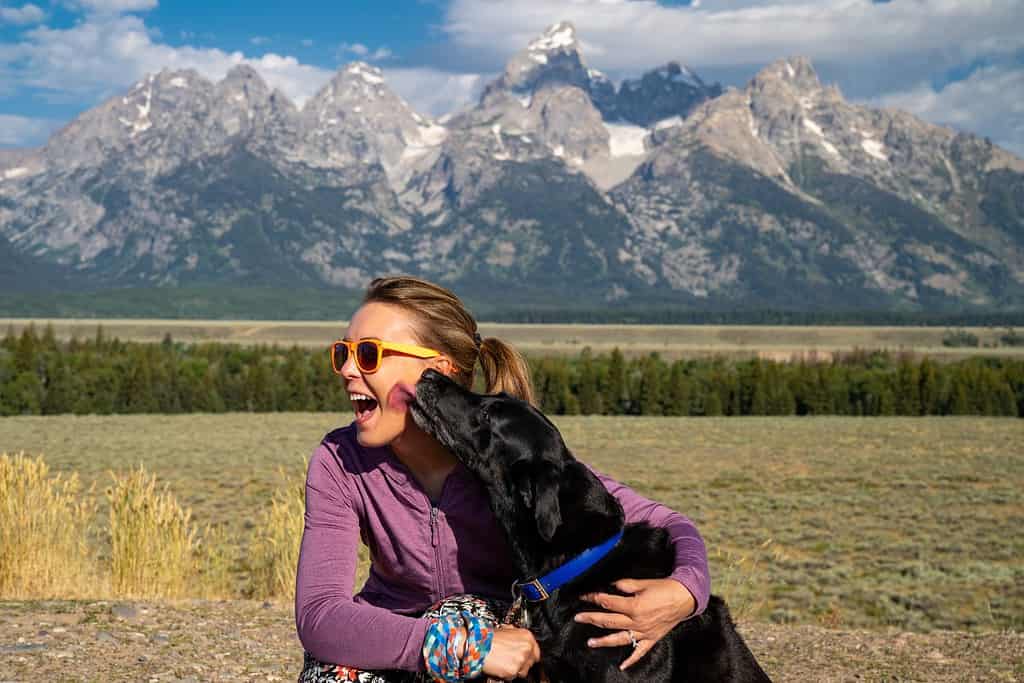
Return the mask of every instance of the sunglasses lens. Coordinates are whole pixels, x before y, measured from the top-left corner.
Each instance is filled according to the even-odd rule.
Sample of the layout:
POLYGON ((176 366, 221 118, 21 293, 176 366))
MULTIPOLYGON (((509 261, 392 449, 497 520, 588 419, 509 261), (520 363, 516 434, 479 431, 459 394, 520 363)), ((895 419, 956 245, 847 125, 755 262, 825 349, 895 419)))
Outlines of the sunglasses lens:
POLYGON ((336 373, 340 373, 342 368, 348 357, 348 348, 345 344, 339 343, 333 344, 332 353, 332 360, 333 368, 336 373))
POLYGON ((357 359, 357 363, 364 372, 372 372, 377 369, 379 356, 378 353, 378 348, 375 343, 368 341, 363 341, 358 344, 356 349, 357 359))

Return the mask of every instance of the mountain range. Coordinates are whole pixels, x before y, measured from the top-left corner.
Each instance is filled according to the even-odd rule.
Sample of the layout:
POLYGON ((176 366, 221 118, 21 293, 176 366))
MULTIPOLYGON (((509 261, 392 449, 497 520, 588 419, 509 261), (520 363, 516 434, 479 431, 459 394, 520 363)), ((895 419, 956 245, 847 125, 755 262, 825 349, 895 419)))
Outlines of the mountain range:
POLYGON ((359 289, 378 274, 415 273, 498 303, 563 302, 565 307, 636 306, 810 310, 1002 310, 1024 304, 1024 161, 980 137, 925 122, 908 114, 850 103, 835 86, 822 84, 809 60, 796 56, 769 64, 742 89, 705 82, 688 67, 672 62, 617 84, 587 65, 573 25, 554 24, 511 59, 473 105, 435 120, 416 112, 389 88, 381 70, 360 61, 346 66, 300 108, 243 64, 215 84, 193 70, 161 71, 74 119, 39 149, 0 151, 0 290, 25 293, 190 286, 359 289))

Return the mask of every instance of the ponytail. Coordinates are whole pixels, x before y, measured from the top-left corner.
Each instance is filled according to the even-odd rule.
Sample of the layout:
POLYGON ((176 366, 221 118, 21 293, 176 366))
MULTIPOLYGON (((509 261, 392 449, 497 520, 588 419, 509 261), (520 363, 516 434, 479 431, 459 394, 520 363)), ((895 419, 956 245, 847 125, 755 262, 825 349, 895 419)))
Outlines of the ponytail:
POLYGON ((529 403, 534 403, 534 394, 528 366, 522 355, 509 345, 494 337, 484 338, 480 347, 480 360, 486 388, 484 392, 489 394, 504 392, 529 403))

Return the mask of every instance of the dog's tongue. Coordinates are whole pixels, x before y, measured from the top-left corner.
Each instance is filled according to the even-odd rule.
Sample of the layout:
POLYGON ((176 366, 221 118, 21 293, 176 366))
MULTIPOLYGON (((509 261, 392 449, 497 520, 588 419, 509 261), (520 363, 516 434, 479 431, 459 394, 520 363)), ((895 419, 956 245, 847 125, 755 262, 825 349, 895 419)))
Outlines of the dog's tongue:
POLYGON ((406 409, 409 403, 415 400, 415 389, 412 385, 402 382, 398 382, 391 390, 388 397, 388 406, 393 409, 406 409))

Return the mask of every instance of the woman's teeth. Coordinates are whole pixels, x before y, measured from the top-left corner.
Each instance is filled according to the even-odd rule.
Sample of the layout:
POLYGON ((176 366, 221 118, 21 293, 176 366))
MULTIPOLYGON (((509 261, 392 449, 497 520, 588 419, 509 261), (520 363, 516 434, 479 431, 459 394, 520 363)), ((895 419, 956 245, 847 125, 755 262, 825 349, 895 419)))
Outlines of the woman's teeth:
POLYGON ((376 407, 377 403, 376 399, 364 394, 358 393, 349 393, 349 399, 357 414, 360 414, 366 412, 376 407))

